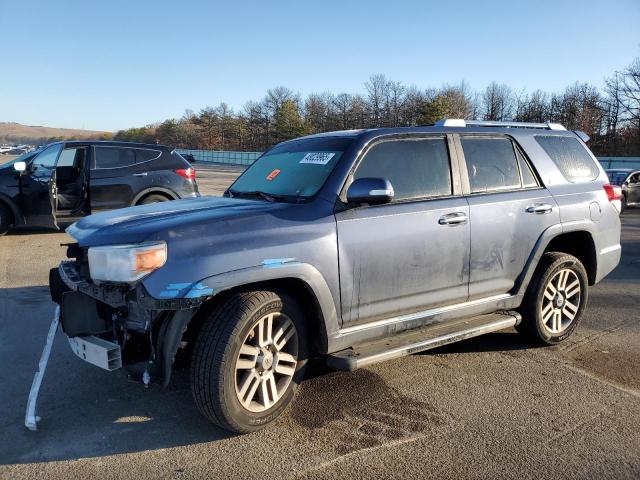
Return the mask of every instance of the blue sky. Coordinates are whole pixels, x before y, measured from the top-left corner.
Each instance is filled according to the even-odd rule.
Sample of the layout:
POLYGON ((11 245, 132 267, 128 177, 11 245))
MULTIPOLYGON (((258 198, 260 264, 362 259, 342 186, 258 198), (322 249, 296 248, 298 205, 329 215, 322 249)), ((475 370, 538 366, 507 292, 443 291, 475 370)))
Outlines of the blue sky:
POLYGON ((116 130, 181 116, 186 108, 195 110, 224 101, 237 110, 247 101, 261 99, 268 88, 284 85, 304 95, 311 92, 363 92, 363 84, 371 74, 382 73, 395 80, 422 88, 463 81, 480 90, 494 79, 518 89, 558 91, 577 80, 602 85, 604 77, 640 56, 640 0, 578 1, 371 1, 191 1, 28 1, 0 0, 0 120, 60 127, 116 130))

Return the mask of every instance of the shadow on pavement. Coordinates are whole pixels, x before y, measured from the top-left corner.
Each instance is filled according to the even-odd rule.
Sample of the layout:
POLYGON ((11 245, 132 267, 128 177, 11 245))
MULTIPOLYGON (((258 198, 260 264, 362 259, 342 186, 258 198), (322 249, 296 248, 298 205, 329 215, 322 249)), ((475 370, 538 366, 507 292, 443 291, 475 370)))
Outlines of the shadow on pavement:
MULTIPOLYGON (((43 418, 37 432, 27 431, 23 423, 27 397, 53 312, 53 304, 48 299, 46 286, 0 289, 0 398, 3 414, 0 418, 0 464, 31 463, 97 457, 206 443, 234 436, 210 424, 197 410, 192 400, 187 370, 176 370, 171 385, 165 390, 157 386, 146 389, 139 383, 128 380, 124 372, 107 372, 82 362, 73 355, 63 334, 58 331, 41 391, 38 412, 43 418)), ((326 401, 346 408, 340 398, 346 390, 352 398, 377 398, 385 388, 372 372, 335 373, 326 368, 322 360, 313 360, 310 364, 299 395, 288 417, 299 424, 310 423, 303 418, 303 411, 316 408, 326 410, 321 404, 326 401), (343 384, 341 388, 326 388, 326 382, 343 384)), ((497 333, 431 351, 440 354, 521 349, 528 347, 519 342, 517 334, 497 333)), ((386 397, 393 394, 388 392, 381 396, 386 397)))

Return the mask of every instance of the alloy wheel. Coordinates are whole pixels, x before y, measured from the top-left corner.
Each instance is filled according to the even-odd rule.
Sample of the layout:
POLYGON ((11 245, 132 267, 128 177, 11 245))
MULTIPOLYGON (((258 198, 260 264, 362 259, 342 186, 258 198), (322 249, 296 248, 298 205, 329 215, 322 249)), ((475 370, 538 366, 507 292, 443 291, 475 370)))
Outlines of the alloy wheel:
POLYGON ((541 310, 542 322, 546 330, 555 335, 560 333, 568 328, 575 318, 579 310, 581 299, 581 286, 580 281, 576 273, 570 269, 566 268, 559 271, 551 277, 546 286, 543 294, 541 310))
POLYGON ((261 318, 254 324, 244 340, 235 364, 235 382, 237 398, 243 407, 252 412, 263 412, 273 407, 282 397, 287 390, 296 371, 298 359, 298 336, 296 328, 291 319, 282 313, 273 312, 266 315, 261 318))

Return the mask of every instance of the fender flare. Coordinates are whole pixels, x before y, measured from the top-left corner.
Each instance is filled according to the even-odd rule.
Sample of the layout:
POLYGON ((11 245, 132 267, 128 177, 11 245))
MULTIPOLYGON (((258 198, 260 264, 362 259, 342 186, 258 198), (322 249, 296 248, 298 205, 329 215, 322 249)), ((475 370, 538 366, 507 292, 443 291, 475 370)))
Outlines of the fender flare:
POLYGON ((10 197, 5 194, 0 193, 0 203, 6 204, 9 208, 12 214, 14 220, 13 225, 23 225, 26 223, 23 215, 20 209, 10 197))
POLYGON ((580 221, 569 222, 562 224, 556 224, 549 227, 540 235, 527 262, 523 271, 517 279, 513 292, 518 295, 524 296, 530 281, 541 258, 550 242, 555 238, 565 233, 576 232, 585 232, 590 234, 595 243, 594 229, 590 222, 585 219, 580 221))
POLYGON ((330 348, 332 340, 339 330, 339 322, 335 303, 331 292, 326 281, 320 272, 313 266, 309 264, 282 259, 282 263, 266 261, 261 265, 232 271, 214 275, 193 283, 183 284, 168 284, 167 289, 159 295, 163 298, 189 298, 212 297, 230 289, 256 283, 278 280, 294 279, 303 282, 315 298, 321 314, 319 330, 322 336, 322 344, 330 348))
POLYGON ((155 186, 153 187, 149 187, 144 189, 137 193, 132 202, 131 201, 131 206, 135 206, 139 202, 141 198, 147 195, 157 193, 162 194, 166 196, 169 196, 171 200, 176 200, 180 198, 176 193, 169 189, 164 187, 159 187, 155 186))

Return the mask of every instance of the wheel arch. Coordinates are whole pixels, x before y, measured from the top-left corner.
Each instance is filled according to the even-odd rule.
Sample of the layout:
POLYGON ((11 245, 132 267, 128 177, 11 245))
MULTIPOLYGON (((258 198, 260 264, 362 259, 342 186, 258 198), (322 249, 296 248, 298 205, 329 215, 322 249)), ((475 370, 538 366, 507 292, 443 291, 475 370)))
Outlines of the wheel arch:
POLYGON ((560 234, 553 238, 546 247, 544 253, 549 252, 560 252, 572 255, 580 260, 586 270, 589 283, 592 286, 595 282, 597 271, 597 260, 595 243, 592 234, 585 230, 577 230, 560 234))
POLYGON ((25 220, 20 209, 11 198, 4 194, 0 193, 0 204, 5 205, 9 210, 12 216, 11 221, 11 225, 21 225, 25 223, 25 220))
POLYGON ((579 259, 584 266, 588 276, 589 285, 593 285, 596 281, 597 269, 597 252, 592 230, 586 222, 576 222, 576 224, 567 225, 557 224, 550 227, 540 236, 523 271, 517 280, 514 292, 520 295, 524 295, 541 258, 545 253, 554 251, 566 253, 574 256, 579 259))
POLYGON ((146 197, 155 194, 161 195, 165 197, 169 200, 176 200, 180 198, 177 194, 170 189, 162 187, 149 187, 138 192, 132 201, 131 206, 135 206, 146 197))
POLYGON ((285 277, 281 278, 253 282, 235 286, 221 292, 203 303, 193 319, 184 335, 191 339, 195 338, 204 321, 208 317, 212 310, 235 294, 243 292, 268 290, 292 297, 305 313, 305 320, 309 329, 310 345, 310 351, 315 354, 320 354, 326 352, 328 339, 324 316, 319 302, 312 288, 302 279, 295 277, 285 277))
POLYGON ((311 265, 300 263, 290 263, 276 267, 266 266, 244 269, 210 277, 194 284, 200 291, 211 290, 214 294, 203 302, 195 313, 184 331, 179 333, 181 339, 187 343, 186 356, 191 357, 190 351, 205 320, 216 307, 237 293, 255 290, 270 290, 293 297, 305 313, 305 319, 309 328, 310 345, 310 354, 324 354, 331 350, 331 340, 339 328, 335 304, 327 283, 317 269, 311 265))

